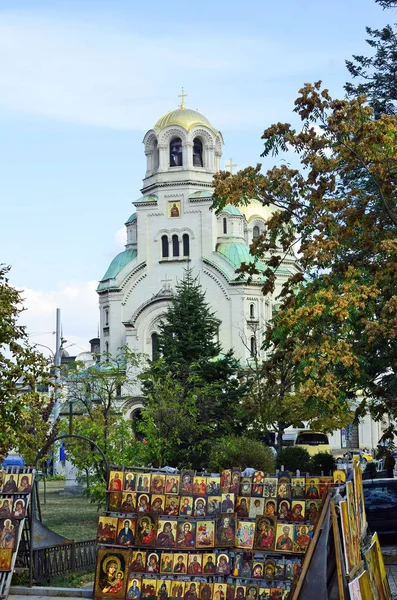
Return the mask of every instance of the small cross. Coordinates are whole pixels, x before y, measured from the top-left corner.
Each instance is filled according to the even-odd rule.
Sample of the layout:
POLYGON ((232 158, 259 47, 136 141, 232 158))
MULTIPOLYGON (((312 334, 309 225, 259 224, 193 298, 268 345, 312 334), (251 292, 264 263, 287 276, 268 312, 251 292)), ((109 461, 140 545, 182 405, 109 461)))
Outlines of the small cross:
POLYGON ((164 284, 163 289, 168 290, 170 290, 170 286, 169 283, 172 282, 172 279, 168 279, 167 276, 168 275, 165 275, 165 279, 161 280, 161 284, 162 283, 164 284))
POLYGON ((237 166, 237 164, 232 163, 232 159, 230 157, 229 163, 226 163, 225 165, 225 169, 230 169, 230 173, 233 174, 233 167, 237 166))
POLYGON ((187 98, 187 94, 184 93, 184 90, 182 86, 182 93, 177 96, 182 98, 180 109, 184 110, 186 108, 185 105, 184 100, 186 96, 187 98))

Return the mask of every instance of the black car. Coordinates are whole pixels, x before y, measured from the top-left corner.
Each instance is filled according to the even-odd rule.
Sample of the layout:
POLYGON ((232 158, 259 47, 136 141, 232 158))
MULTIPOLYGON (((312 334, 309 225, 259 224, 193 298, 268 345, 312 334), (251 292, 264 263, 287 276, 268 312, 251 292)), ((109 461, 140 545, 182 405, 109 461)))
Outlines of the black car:
POLYGON ((363 483, 365 506, 368 524, 371 533, 378 532, 380 536, 394 537, 397 541, 397 479, 387 478, 383 479, 365 480, 363 483))

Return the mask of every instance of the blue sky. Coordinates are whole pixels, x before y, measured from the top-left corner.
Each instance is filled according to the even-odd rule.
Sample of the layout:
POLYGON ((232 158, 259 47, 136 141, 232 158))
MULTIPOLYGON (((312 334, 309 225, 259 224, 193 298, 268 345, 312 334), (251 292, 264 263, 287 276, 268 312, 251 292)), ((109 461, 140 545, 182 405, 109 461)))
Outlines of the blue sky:
POLYGON ((96 335, 98 316, 95 288, 113 256, 124 247, 123 224, 133 211, 132 200, 139 198, 145 167, 142 138, 161 115, 177 107, 182 85, 185 89, 187 107, 200 110, 224 135, 224 164, 231 156, 240 168, 260 161, 262 131, 274 121, 293 121, 293 103, 302 84, 321 79, 334 96, 343 95, 343 85, 349 77, 344 62, 354 54, 367 53, 365 26, 380 27, 397 19, 395 10, 384 11, 372 0, 285 0, 279 3, 271 0, 179 2, 124 0, 0 0, 0 189, 1 209, 0 262, 12 265, 11 282, 24 292, 26 311, 23 317, 33 341, 54 347, 55 307, 61 307, 64 335, 69 341, 71 354, 87 347, 87 339, 96 335))

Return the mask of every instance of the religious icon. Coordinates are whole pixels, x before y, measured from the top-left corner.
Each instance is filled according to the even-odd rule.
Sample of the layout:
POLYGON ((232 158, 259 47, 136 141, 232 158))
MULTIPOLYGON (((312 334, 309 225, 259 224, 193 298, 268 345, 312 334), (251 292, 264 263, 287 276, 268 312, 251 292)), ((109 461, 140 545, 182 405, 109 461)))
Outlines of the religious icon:
POLYGON ((278 520, 282 520, 286 521, 291 519, 291 504, 289 500, 279 500, 278 505, 278 520))
POLYGON ((154 547, 155 545, 157 526, 157 519, 154 515, 148 514, 143 514, 138 516, 136 532, 137 544, 138 546, 154 547))
POLYGON ((270 588, 268 587, 268 583, 264 581, 263 580, 260 584, 259 591, 259 599, 262 600, 271 600, 270 592, 271 592, 270 588))
POLYGON ((224 494, 230 492, 231 480, 231 469, 225 469, 221 471, 221 483, 220 481, 221 489, 221 493, 224 494))
POLYGON ((28 494, 31 493, 32 487, 32 479, 33 475, 31 474, 21 474, 19 478, 18 489, 18 493, 24 494, 28 494))
POLYGON ((201 575, 202 573, 202 555, 200 554, 189 554, 188 559, 188 574, 191 575, 201 575))
POLYGON ((214 583, 213 594, 213 600, 226 600, 227 588, 227 584, 222 584, 216 583, 215 585, 214 583))
POLYGON ((4 483, 5 475, 6 474, 5 471, 0 469, 0 492, 1 494, 4 483))
POLYGON ((293 550, 296 552, 306 552, 308 546, 311 539, 312 539, 314 527, 313 525, 294 525, 294 539, 293 550))
POLYGON ((171 582, 171 586, 170 595, 171 600, 180 600, 183 598, 184 592, 184 583, 186 582, 176 580, 172 580, 171 582))
POLYGON ((212 575, 216 573, 216 555, 213 553, 207 553, 203 554, 203 559, 202 564, 203 574, 208 575, 212 575))
POLYGON ((207 494, 207 490, 206 477, 204 476, 195 476, 193 480, 193 495, 196 496, 204 496, 207 494))
POLYGON ((300 498, 301 499, 305 498, 305 477, 292 477, 291 480, 291 497, 296 499, 300 498))
POLYGON ((126 599, 129 600, 140 600, 141 596, 141 580, 139 579, 134 576, 128 578, 126 589, 127 589, 126 595, 126 599))
POLYGON ((231 571, 231 568, 229 555, 224 553, 220 553, 217 557, 216 570, 216 574, 221 575, 229 575, 231 571))
POLYGON ((136 486, 136 491, 139 492, 149 493, 150 491, 151 475, 150 473, 137 473, 136 486))
POLYGON ((235 600, 245 600, 246 596, 246 586, 240 585, 236 585, 235 596, 235 600))
POLYGON ((180 488, 180 492, 181 496, 191 496, 193 491, 193 485, 194 471, 190 470, 182 470, 181 475, 180 488))
POLYGON ((234 508, 235 498, 234 494, 228 493, 224 494, 222 494, 221 499, 221 512, 224 513, 232 513, 234 512, 234 508))
POLYGON ((197 497, 194 501, 194 516, 199 517, 204 517, 206 514, 206 498, 202 497, 197 497))
POLYGON ((108 490, 110 491, 121 492, 123 489, 123 483, 121 478, 122 476, 122 471, 118 470, 119 471, 110 471, 109 474, 109 479, 108 490))
POLYGON ((333 477, 331 476, 322 476, 319 481, 319 488, 320 498, 323 499, 326 497, 329 490, 333 485, 333 477))
POLYGON ((293 581, 294 577, 294 559, 285 558, 285 579, 293 581))
POLYGON ((259 590, 258 586, 250 584, 246 588, 246 600, 258 600, 258 596, 259 590))
POLYGON ((220 496, 221 494, 220 481, 220 476, 210 476, 212 477, 207 477, 207 495, 210 496, 220 496))
POLYGON ((146 552, 140 550, 138 551, 133 551, 131 555, 129 566, 129 573, 141 573, 145 572, 146 552))
POLYGON ((238 517, 243 518, 248 518, 249 514, 250 502, 250 498, 245 497, 243 496, 239 496, 236 500, 235 508, 235 512, 238 517))
POLYGON ((293 545, 294 525, 287 525, 282 523, 278 523, 276 531, 276 540, 275 549, 276 551, 291 552, 293 549, 293 545))
POLYGON ((307 521, 310 521, 310 523, 315 524, 317 520, 319 513, 319 506, 320 504, 318 500, 307 500, 306 503, 306 513, 305 517, 307 521))
POLYGON ((159 573, 160 571, 160 554, 157 552, 148 552, 147 555, 146 569, 146 573, 150 573, 152 574, 159 573))
POLYGON ((271 580, 275 579, 276 565, 276 560, 272 558, 266 558, 264 562, 264 578, 268 580, 271 580))
POLYGON ((244 496, 248 497, 251 496, 251 490, 252 482, 251 478, 247 477, 242 477, 240 481, 240 496, 244 496))
POLYGON ((263 577, 263 570, 264 568, 263 561, 255 561, 254 559, 252 569, 252 578, 258 579, 262 579, 263 577))
POLYGON ((263 497, 264 485, 265 474, 261 471, 255 471, 252 481, 251 496, 254 497, 263 497))
POLYGON ((136 512, 141 513, 149 513, 151 509, 150 500, 150 496, 149 494, 145 494, 141 493, 143 494, 137 494, 136 511, 136 512))
POLYGON ((6 474, 4 480, 3 489, 2 493, 4 494, 17 493, 18 487, 18 483, 19 475, 15 474, 6 474))
POLYGON ((243 555, 242 563, 240 571, 240 574, 242 578, 251 578, 252 574, 252 566, 251 553, 244 552, 243 555))
POLYGON ((291 496, 291 480, 289 476, 284 474, 280 475, 278 480, 277 497, 280 499, 289 499, 291 496))
POLYGON ((123 486, 124 491, 133 492, 135 492, 136 484, 136 473, 127 471, 124 474, 124 488, 123 486))
POLYGON ((24 499, 20 498, 16 498, 14 501, 12 513, 11 514, 12 518, 19 519, 23 519, 26 515, 26 502, 24 499))
POLYGON ((177 528, 177 520, 175 519, 164 518, 159 520, 158 525, 158 530, 156 543, 156 547, 161 548, 173 548, 176 546, 177 528))
POLYGON ((200 590, 200 600, 211 600, 213 591, 213 585, 212 583, 208 583, 204 582, 206 583, 201 583, 200 590))
POLYGON ((16 542, 18 534, 19 525, 19 521, 15 520, 7 519, 0 519, 0 549, 15 549, 16 542))
POLYGON ((156 600, 156 593, 157 583, 156 579, 144 578, 142 581, 142 588, 141 598, 145 598, 147 600, 156 600))
MULTIPOLYGON (((287 598, 287 596, 283 594, 285 590, 283 588, 279 587, 275 588, 273 586, 270 590, 270 598, 276 600, 283 600, 283 598, 287 598)), ((288 591, 287 594, 289 595, 288 591)))
POLYGON ((99 549, 98 551, 94 593, 94 598, 105 598, 109 597, 121 599, 125 597, 127 580, 125 576, 126 567, 128 560, 128 550, 119 550, 119 551, 104 549, 99 549))
POLYGON ((191 516, 193 512, 193 500, 191 496, 181 496, 180 499, 179 514, 182 516, 191 516))
POLYGON ((169 210, 169 217, 179 217, 180 215, 180 211, 181 205, 180 201, 171 201, 168 206, 169 210))
POLYGON ((335 486, 340 487, 344 485, 346 481, 346 473, 344 470, 338 469, 333 472, 333 479, 335 486))
POLYGON ((292 521, 304 521, 305 519, 305 502, 303 501, 295 501, 297 500, 291 502, 291 510, 290 517, 292 521))
POLYGON ((266 498, 276 498, 277 494, 278 479, 275 477, 268 477, 266 476, 264 481, 263 496, 266 498))
POLYGON ((240 468, 233 468, 232 471, 231 475, 231 479, 230 492, 235 494, 236 496, 239 494, 240 484, 241 475, 240 468))
POLYGON ((196 523, 191 522, 183 520, 178 522, 177 537, 177 548, 194 548, 195 546, 196 523))
POLYGON ((157 586, 156 590, 157 596, 157 600, 168 600, 170 596, 171 581, 169 580, 161 579, 157 581, 157 586))
POLYGON ((171 574, 173 571, 174 558, 174 554, 172 553, 163 552, 161 553, 160 572, 162 574, 171 574))
POLYGON ((209 516, 213 516, 217 515, 221 513, 221 496, 208 496, 207 505, 207 515, 209 516))
POLYGON ((11 515, 13 500, 12 498, 0 498, 0 518, 6 518, 11 516, 11 515))
POLYGON ((129 519, 121 518, 118 519, 117 532, 117 536, 116 541, 117 545, 130 546, 134 546, 135 542, 136 523, 136 519, 129 519))
POLYGON ((276 516, 277 510, 277 504, 276 500, 272 499, 267 499, 263 501, 265 502, 264 507, 265 505, 264 511, 264 515, 267 516, 271 517, 276 516))
POLYGON ((228 515, 218 515, 216 518, 216 530, 215 547, 232 547, 234 543, 235 532, 235 528, 236 524, 234 514, 228 515))
POLYGON ((165 512, 164 511, 165 496, 163 495, 152 494, 151 511, 152 512, 161 515, 165 512))
POLYGON ((108 511, 111 512, 119 512, 122 498, 122 493, 118 492, 111 492, 107 494, 108 500, 108 511))
POLYGON ((118 520, 116 517, 100 516, 98 520, 97 533, 96 539, 98 544, 116 544, 117 528, 118 520))
POLYGON ((151 490, 152 494, 163 495, 165 490, 165 475, 161 474, 152 474, 151 481, 151 490))
POLYGON ((318 499, 320 498, 319 489, 319 479, 317 478, 310 478, 310 479, 306 484, 306 499, 310 499, 313 500, 318 499))
POLYGON ((200 582, 192 582, 186 581, 185 584, 184 596, 184 600, 197 600, 199 597, 200 582))
POLYGON ((169 495, 165 496, 165 502, 164 515, 173 516, 178 516, 179 514, 179 507, 180 497, 178 496, 169 495))
POLYGON ((128 492, 123 492, 121 498, 121 504, 119 510, 122 513, 136 513, 136 495, 137 494, 126 491, 128 492))
MULTIPOLYGON (((249 518, 251 519, 255 519, 257 515, 262 515, 264 514, 265 506, 265 499, 263 498, 252 498, 249 502, 249 518)), ((275 508, 275 504, 274 502, 274 506, 275 508)))
POLYGON ((173 573, 178 574, 187 574, 187 568, 188 554, 186 553, 179 553, 174 555, 174 560, 173 573))
POLYGON ((13 550, 10 548, 6 548, 8 549, 0 549, 0 571, 10 571, 11 569, 12 554, 13 550))
POLYGON ((235 537, 235 546, 238 548, 250 550, 253 547, 255 531, 255 525, 252 521, 237 520, 236 530, 235 537))
POLYGON ((275 535, 276 517, 265 517, 257 516, 256 519, 255 530, 254 549, 263 551, 268 550, 273 550, 274 548, 275 535))
POLYGON ((214 520, 207 519, 197 521, 196 526, 196 548, 204 549, 207 548, 213 548, 215 541, 215 524, 214 520))
POLYGON ((165 486, 165 494, 168 495, 178 495, 179 493, 180 480, 180 476, 178 475, 166 475, 165 486))

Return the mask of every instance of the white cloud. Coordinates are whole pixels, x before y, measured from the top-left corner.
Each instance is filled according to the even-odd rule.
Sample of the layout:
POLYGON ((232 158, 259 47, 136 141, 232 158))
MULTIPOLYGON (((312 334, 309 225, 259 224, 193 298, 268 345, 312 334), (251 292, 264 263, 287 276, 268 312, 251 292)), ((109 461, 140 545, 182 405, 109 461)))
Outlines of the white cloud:
POLYGON ((115 237, 116 251, 120 252, 124 250, 124 247, 126 243, 126 228, 124 225, 116 232, 115 237))
MULTIPOLYGON (((89 281, 85 282, 65 282, 59 285, 59 289, 50 291, 37 290, 26 288, 21 290, 25 310, 20 317, 20 323, 26 326, 30 342, 44 345, 55 351, 56 308, 60 308, 63 335, 67 340, 65 347, 70 355, 75 355, 84 350, 89 350, 89 339, 96 337, 99 319, 98 298, 96 293, 97 281, 89 281)), ((46 348, 38 347, 43 353, 49 356, 50 352, 46 348)))

